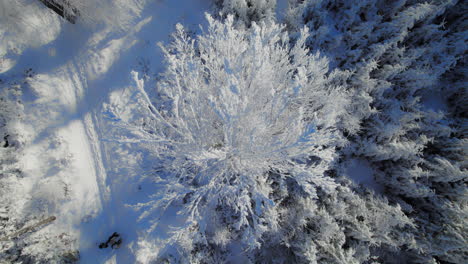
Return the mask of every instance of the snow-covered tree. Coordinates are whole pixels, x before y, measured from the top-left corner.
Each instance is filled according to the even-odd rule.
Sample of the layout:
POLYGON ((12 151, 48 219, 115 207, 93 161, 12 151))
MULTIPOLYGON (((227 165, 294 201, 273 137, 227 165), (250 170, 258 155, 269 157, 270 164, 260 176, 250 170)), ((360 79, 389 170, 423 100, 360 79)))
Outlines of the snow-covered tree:
POLYGON ((153 218, 152 232, 160 234, 167 228, 157 221, 177 212, 179 221, 173 224, 173 230, 163 241, 155 258, 169 262, 216 263, 232 260, 246 262, 293 261, 304 263, 325 261, 347 263, 363 261, 370 257, 369 246, 400 246, 407 242, 397 236, 397 230, 405 234, 410 222, 397 207, 389 206, 386 201, 371 197, 365 198, 353 194, 351 189, 338 183, 328 173, 335 161, 335 148, 344 146, 345 141, 337 131, 348 104, 346 91, 336 83, 334 74, 329 75, 328 60, 318 53, 310 54, 304 46, 308 35, 305 28, 292 46, 283 26, 272 23, 253 23, 250 28, 234 26, 234 17, 230 15, 223 22, 207 17, 209 23, 208 30, 194 40, 178 25, 171 44, 162 47, 166 57, 167 69, 161 77, 155 92, 156 98, 150 99, 145 91, 144 82, 134 72, 135 90, 128 92, 129 99, 117 98, 106 107, 106 115, 116 123, 107 140, 123 143, 139 143, 149 150, 156 168, 154 194, 148 203, 135 205, 143 212, 141 218, 153 218))
POLYGON ((385 186, 388 197, 401 204, 403 209, 416 220, 420 228, 417 233, 420 252, 413 251, 420 262, 425 262, 432 258, 461 264, 467 253, 466 239, 462 237, 467 228, 459 221, 466 213, 466 141, 463 134, 466 116, 459 113, 466 112, 466 104, 460 103, 467 96, 462 82, 466 82, 466 16, 459 10, 466 10, 466 3, 462 1, 311 1, 290 1, 290 8, 287 18, 289 29, 295 31, 306 25, 310 28, 311 35, 307 43, 311 51, 319 50, 330 59, 331 69, 340 71, 342 82, 346 83, 353 100, 349 109, 353 109, 351 122, 360 124, 360 130, 343 131, 353 143, 343 151, 344 158, 357 155, 371 161, 377 173, 377 180, 385 186))
POLYGON ((236 20, 249 25, 253 22, 264 21, 269 21, 274 20, 275 14, 276 0, 213 0, 216 7, 220 13, 226 16, 231 14, 235 16, 236 20))

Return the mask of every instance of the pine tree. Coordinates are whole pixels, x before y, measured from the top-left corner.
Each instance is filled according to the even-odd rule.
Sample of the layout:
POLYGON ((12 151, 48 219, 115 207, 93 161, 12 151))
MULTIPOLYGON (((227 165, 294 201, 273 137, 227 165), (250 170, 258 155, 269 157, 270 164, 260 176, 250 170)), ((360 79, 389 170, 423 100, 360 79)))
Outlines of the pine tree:
POLYGON ((359 124, 361 129, 342 130, 353 143, 343 151, 343 157, 359 156, 371 161, 377 173, 377 180, 385 186, 387 197, 399 203, 408 215, 414 218, 420 229, 417 234, 420 250, 414 254, 422 263, 432 258, 461 264, 467 251, 466 242, 462 235, 466 230, 459 220, 466 212, 466 162, 464 158, 466 145, 462 125, 467 118, 460 112, 466 112, 466 104, 460 102, 466 97, 460 81, 466 78, 465 54, 466 24, 460 10, 466 10, 466 3, 455 1, 362 1, 358 3, 347 1, 290 1, 291 6, 287 20, 290 29, 294 31, 306 24, 310 29, 311 35, 307 46, 313 51, 319 50, 330 58, 331 68, 341 72, 342 82, 348 83, 354 104, 349 107, 352 118, 349 123, 359 124), (441 97, 441 105, 451 104, 448 111, 442 112, 428 108, 426 98, 435 94, 441 97))

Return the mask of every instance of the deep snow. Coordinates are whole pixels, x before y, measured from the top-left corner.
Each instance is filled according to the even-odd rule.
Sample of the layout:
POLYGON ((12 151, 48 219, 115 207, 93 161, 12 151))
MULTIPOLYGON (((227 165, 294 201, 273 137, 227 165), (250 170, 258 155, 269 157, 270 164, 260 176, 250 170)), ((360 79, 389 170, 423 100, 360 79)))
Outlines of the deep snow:
MULTIPOLYGON (((20 133, 27 136, 19 162, 25 175, 19 181, 15 196, 24 198, 15 201, 16 209, 22 214, 55 215, 58 219, 50 225, 41 229, 39 233, 70 233, 79 238, 79 249, 82 263, 134 263, 137 246, 145 241, 137 241, 138 236, 144 237, 146 223, 137 221, 137 215, 126 205, 141 202, 146 186, 140 187, 121 167, 125 164, 132 167, 130 158, 141 155, 130 147, 121 156, 110 153, 105 141, 101 138, 107 129, 102 119, 102 107, 112 94, 133 85, 132 70, 153 81, 162 68, 162 54, 155 43, 167 41, 177 22, 195 30, 204 22, 204 13, 210 9, 208 0, 190 0, 170 1, 159 0, 145 5, 138 16, 131 17, 133 23, 127 28, 119 28, 112 24, 91 25, 84 23, 70 24, 35 1, 23 1, 25 7, 24 14, 16 9, 14 15, 23 20, 16 28, 6 29, 1 38, 2 71, 0 78, 7 82, 24 74, 28 69, 32 70, 22 97, 25 110, 20 133), (119 250, 99 249, 97 245, 106 240, 115 231, 122 235, 124 243, 119 250)), ((144 262, 145 254, 155 253, 139 251, 138 259, 144 262)))

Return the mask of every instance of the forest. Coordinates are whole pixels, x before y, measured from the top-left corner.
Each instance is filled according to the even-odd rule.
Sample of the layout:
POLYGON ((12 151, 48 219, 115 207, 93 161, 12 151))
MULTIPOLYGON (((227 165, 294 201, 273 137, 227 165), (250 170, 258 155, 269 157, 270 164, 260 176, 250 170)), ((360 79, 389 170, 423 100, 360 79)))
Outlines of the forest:
POLYGON ((53 263, 201 263, 315 263, 348 264, 395 263, 465 264, 468 258, 468 150, 467 127, 468 100, 467 81, 468 2, 453 0, 102 0, 0 0, 0 264, 53 263))

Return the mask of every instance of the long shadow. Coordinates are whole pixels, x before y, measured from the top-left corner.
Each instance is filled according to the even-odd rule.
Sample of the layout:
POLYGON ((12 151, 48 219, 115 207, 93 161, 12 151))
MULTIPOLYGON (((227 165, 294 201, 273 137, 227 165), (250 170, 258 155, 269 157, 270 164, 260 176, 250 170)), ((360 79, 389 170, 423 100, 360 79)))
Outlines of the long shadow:
MULTIPOLYGON (((144 58, 151 63, 151 74, 156 74, 163 69, 161 51, 154 45, 157 40, 167 42, 176 22, 184 22, 195 28, 192 24, 203 22, 203 14, 193 14, 190 0, 186 0, 188 7, 174 1, 168 1, 164 7, 159 6, 153 3, 153 7, 146 9, 140 18, 152 16, 153 20, 143 27, 141 31, 134 33, 139 42, 124 52, 113 63, 105 74, 93 80, 88 80, 83 72, 89 65, 81 59, 105 47, 113 40, 121 37, 126 33, 116 33, 107 35, 94 47, 84 47, 91 34, 85 31, 83 36, 76 36, 63 31, 56 41, 38 49, 31 49, 25 52, 13 70, 17 71, 27 66, 33 65, 45 73, 52 72, 68 64, 66 70, 71 77, 78 76, 78 80, 71 82, 75 92, 83 88, 83 95, 77 95, 76 110, 68 111, 63 107, 64 111, 60 118, 56 120, 40 131, 34 139, 32 144, 39 144, 57 130, 69 126, 74 120, 83 120, 88 113, 94 118, 95 126, 99 126, 99 116, 102 104, 107 100, 113 91, 134 84, 130 74, 131 70, 138 69, 138 59, 144 58), (47 52, 54 46, 58 47, 56 52, 61 55, 51 61, 47 52), (185 13, 178 17, 172 14, 179 12, 182 5, 185 13), (74 46, 67 46, 70 42, 74 46), (162 20, 165 25, 161 25, 162 20)), ((82 263, 102 263, 114 255, 118 263, 135 263, 134 252, 131 252, 131 244, 136 245, 136 239, 143 234, 136 234, 149 228, 150 222, 146 221, 138 223, 139 214, 126 206, 126 203, 136 203, 147 199, 153 191, 150 183, 144 185, 142 190, 135 190, 135 183, 130 178, 126 180, 122 179, 123 171, 115 172, 111 166, 112 153, 107 153, 103 142, 99 142, 101 149, 102 162, 107 174, 103 187, 98 184, 101 193, 109 191, 109 197, 106 201, 101 195, 101 210, 95 215, 86 216, 82 223, 78 226, 81 236, 80 242, 81 246, 82 263), (99 249, 98 245, 106 240, 114 231, 122 234, 123 244, 120 249, 99 249)), ((99 128, 97 138, 101 137, 99 128)), ((73 25, 66 25, 65 29, 73 25)))
POLYGON ((5 74, 21 73, 24 69, 31 68, 36 72, 40 73, 53 71, 55 69, 63 65, 68 61, 77 56, 82 50, 86 43, 87 39, 91 36, 92 32, 81 25, 82 24, 71 25, 67 23, 61 23, 61 30, 56 39, 45 45, 38 47, 31 47, 23 51, 21 55, 18 58, 15 65, 11 69, 4 73, 5 74))
MULTIPOLYGON (((153 188, 158 188, 150 182, 141 183, 137 187, 135 180, 122 178, 125 173, 132 174, 132 171, 113 171, 111 162, 106 161, 106 153, 103 153, 103 162, 108 174, 106 184, 110 189, 110 198, 103 207, 102 211, 88 222, 81 226, 82 242, 82 262, 91 261, 104 261, 115 255, 117 263, 135 263, 134 253, 127 246, 136 246, 138 237, 148 235, 145 230, 150 228, 151 222, 147 219, 138 223, 139 213, 127 207, 126 204, 135 204, 148 201, 154 192, 153 188), (123 246, 117 250, 98 248, 99 243, 104 242, 114 231, 123 235, 123 246)), ((203 12, 197 13, 193 11, 193 6, 199 4, 205 0, 192 1, 188 0, 186 4, 174 1, 166 1, 163 6, 158 3, 154 3, 142 13, 140 18, 153 17, 152 21, 147 24, 134 36, 140 41, 127 51, 120 57, 118 62, 113 65, 103 77, 95 80, 89 84, 86 102, 90 106, 99 107, 114 89, 134 85, 130 75, 131 70, 139 70, 138 60, 143 59, 149 63, 150 73, 153 77, 158 74, 164 69, 162 51, 155 45, 158 40, 168 44, 176 23, 181 22, 195 32, 199 32, 198 24, 205 21, 203 12), (185 12, 180 16, 173 15, 181 12, 185 12)), ((175 218, 175 214, 171 217, 171 213, 165 216, 164 225, 169 225, 175 218)), ((108 153, 108 158, 114 158, 113 153, 108 153)), ((105 145, 101 148, 105 152, 105 145)), ((208 1, 205 8, 208 9, 208 1)))

